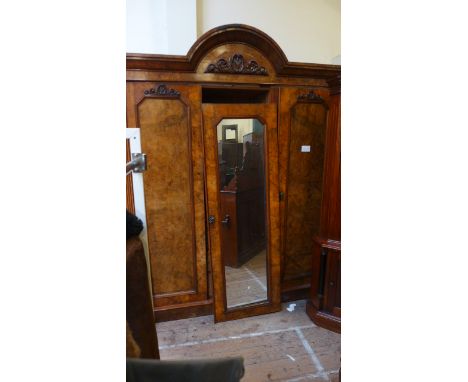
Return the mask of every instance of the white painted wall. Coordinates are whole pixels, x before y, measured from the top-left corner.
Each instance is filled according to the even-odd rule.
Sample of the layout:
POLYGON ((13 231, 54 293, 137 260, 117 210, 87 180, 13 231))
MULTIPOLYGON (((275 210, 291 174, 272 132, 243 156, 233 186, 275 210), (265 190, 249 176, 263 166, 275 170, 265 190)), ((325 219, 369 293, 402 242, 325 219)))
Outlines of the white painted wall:
POLYGON ((197 11, 196 6, 197 0, 167 0, 167 20, 168 42, 168 54, 175 54, 186 55, 188 51, 196 40, 197 38, 197 11))
POLYGON ((196 0, 127 0, 127 19, 126 32, 127 40, 126 49, 128 53, 151 53, 166 54, 185 55, 197 38, 196 32, 197 28, 196 23, 196 0))
POLYGON ((168 53, 166 14, 166 0, 127 0, 126 23, 126 38, 127 53, 168 53))
POLYGON ((250 25, 265 32, 276 41, 283 50, 289 61, 317 63, 332 64, 335 57, 341 54, 341 41, 340 37, 341 11, 340 0, 201 0, 197 0, 197 7, 198 14, 197 18, 198 36, 215 27, 226 24, 239 23, 250 25))
POLYGON ((237 125, 238 135, 238 142, 241 143, 243 142, 243 136, 253 131, 253 119, 223 119, 217 126, 217 132, 218 142, 222 141, 222 125, 237 125))
POLYGON ((271 36, 281 47, 290 61, 332 64, 341 63, 340 17, 341 13, 340 0, 175 0, 127 0, 127 53, 152 53, 185 55, 197 38, 210 29, 226 24, 239 23, 254 26, 271 36))

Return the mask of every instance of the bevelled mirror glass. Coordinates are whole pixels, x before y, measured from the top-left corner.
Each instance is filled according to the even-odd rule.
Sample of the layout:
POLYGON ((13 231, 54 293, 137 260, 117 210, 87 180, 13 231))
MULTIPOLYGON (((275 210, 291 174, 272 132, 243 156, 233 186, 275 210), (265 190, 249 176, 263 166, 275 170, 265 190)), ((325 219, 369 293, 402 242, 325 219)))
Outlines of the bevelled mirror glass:
POLYGON ((224 272, 227 308, 232 309, 247 305, 268 301, 267 247, 266 212, 266 196, 264 138, 265 127, 258 119, 223 119, 217 126, 220 214, 221 222, 221 252, 224 272))

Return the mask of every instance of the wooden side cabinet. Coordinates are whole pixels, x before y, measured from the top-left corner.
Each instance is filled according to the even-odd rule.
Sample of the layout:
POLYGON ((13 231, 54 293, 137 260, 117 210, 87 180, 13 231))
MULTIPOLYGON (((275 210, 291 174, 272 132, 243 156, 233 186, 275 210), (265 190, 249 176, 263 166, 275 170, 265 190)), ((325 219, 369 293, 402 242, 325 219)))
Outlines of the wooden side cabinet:
POLYGON ((307 303, 306 312, 313 322, 322 327, 340 333, 341 331, 341 242, 332 240, 314 237, 313 262, 313 273, 311 282, 310 297, 307 303))

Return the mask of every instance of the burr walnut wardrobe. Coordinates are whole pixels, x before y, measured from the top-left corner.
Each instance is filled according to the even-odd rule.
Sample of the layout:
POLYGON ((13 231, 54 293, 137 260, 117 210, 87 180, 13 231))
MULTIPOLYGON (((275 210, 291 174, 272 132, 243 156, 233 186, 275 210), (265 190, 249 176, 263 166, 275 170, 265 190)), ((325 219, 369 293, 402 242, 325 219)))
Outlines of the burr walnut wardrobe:
MULTIPOLYGON (((280 310, 281 301, 309 298, 308 313, 312 319, 335 330, 340 316, 339 280, 340 214, 340 66, 289 62, 280 47, 268 35, 253 27, 235 24, 213 29, 199 38, 185 56, 127 54, 127 128, 138 129, 142 150, 147 156, 147 170, 143 173, 147 239, 154 311, 157 321, 214 313, 216 322, 280 310)), ((134 209, 133 191, 129 175, 127 187, 127 208, 134 209)))

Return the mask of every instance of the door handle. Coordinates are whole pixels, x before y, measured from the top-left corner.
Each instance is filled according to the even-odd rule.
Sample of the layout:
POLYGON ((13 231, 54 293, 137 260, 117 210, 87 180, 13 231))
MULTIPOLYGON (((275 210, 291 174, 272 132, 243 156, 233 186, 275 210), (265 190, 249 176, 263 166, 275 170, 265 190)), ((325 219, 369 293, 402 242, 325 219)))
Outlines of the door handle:
POLYGON ((126 164, 126 175, 130 174, 132 172, 137 173, 141 173, 147 170, 147 161, 146 154, 144 153, 133 153, 131 154, 132 160, 126 164))
POLYGON ((213 224, 215 221, 215 217, 213 215, 209 215, 208 219, 208 223, 211 224, 213 224))
POLYGON ((230 217, 227 213, 224 218, 221 222, 222 224, 229 225, 230 221, 230 217))

